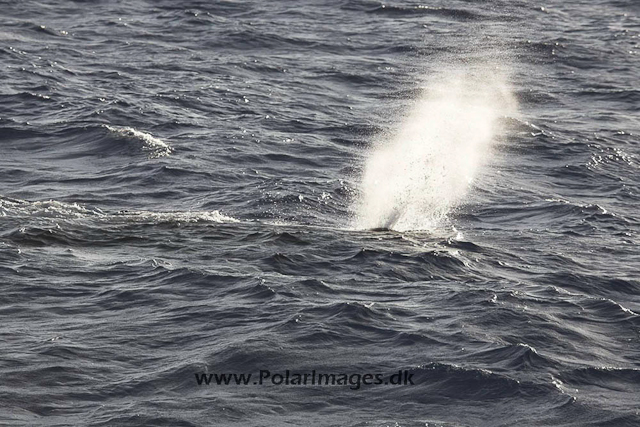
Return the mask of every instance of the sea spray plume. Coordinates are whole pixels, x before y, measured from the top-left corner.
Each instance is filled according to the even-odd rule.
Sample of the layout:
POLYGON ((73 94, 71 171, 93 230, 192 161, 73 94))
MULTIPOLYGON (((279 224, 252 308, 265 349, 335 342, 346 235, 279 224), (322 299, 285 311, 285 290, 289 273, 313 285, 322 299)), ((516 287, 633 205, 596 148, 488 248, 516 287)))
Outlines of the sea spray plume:
POLYGON ((400 231, 433 229, 440 225, 452 208, 463 199, 489 152, 492 142, 499 131, 499 117, 516 112, 516 103, 508 85, 505 73, 495 66, 484 65, 474 67, 468 66, 451 69, 430 79, 420 98, 416 100, 410 112, 390 138, 380 142, 372 148, 366 160, 360 186, 360 195, 355 207, 355 226, 359 229, 371 229, 382 228, 400 231))

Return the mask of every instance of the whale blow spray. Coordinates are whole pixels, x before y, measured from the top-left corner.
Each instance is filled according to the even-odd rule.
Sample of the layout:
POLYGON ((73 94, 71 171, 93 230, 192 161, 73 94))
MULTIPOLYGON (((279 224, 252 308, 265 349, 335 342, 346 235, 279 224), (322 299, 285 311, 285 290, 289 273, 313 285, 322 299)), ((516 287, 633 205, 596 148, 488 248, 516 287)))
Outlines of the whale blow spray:
POLYGON ((489 152, 493 141, 499 130, 499 118, 516 111, 516 102, 507 83, 506 76, 496 67, 485 65, 473 68, 469 66, 448 70, 430 80, 396 131, 376 144, 367 156, 361 181, 360 194, 355 206, 355 225, 357 229, 430 230, 439 226, 453 207, 462 201, 489 152))

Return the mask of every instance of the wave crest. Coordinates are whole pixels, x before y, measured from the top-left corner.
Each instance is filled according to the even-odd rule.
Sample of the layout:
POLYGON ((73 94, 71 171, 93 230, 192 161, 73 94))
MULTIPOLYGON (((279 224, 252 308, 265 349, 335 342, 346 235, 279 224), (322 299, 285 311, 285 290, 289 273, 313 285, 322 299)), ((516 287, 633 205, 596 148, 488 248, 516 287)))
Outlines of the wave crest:
POLYGON ((116 127, 108 125, 104 125, 106 129, 107 129, 116 136, 124 139, 137 141, 141 143, 144 150, 148 152, 150 158, 155 158, 168 156, 174 151, 167 143, 156 137, 155 137, 148 133, 140 131, 131 127, 116 127))

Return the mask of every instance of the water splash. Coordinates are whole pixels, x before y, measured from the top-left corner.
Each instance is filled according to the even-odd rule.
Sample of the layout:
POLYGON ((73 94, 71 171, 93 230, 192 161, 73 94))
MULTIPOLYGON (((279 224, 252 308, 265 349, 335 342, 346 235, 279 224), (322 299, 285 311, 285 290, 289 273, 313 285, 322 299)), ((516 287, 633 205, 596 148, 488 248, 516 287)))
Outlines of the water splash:
POLYGON ((360 189, 360 196, 356 203, 355 227, 359 229, 431 230, 440 226, 447 215, 464 197, 489 153, 491 145, 499 131, 499 118, 516 112, 516 103, 508 84, 506 73, 497 67, 485 64, 481 66, 466 66, 449 69, 431 79, 396 132, 374 146, 366 159, 360 189))

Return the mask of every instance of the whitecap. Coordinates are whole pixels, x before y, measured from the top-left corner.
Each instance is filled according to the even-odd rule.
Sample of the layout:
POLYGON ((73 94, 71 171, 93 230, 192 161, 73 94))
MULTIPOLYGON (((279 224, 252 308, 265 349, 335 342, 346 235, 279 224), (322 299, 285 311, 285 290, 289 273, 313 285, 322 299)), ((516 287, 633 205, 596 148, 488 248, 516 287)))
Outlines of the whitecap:
POLYGON ((200 222, 223 223, 234 223, 239 222, 239 220, 221 213, 217 210, 211 211, 184 211, 164 212, 142 211, 122 211, 112 216, 132 222, 168 223, 196 223, 200 222))
POLYGON ((102 212, 96 209, 90 209, 76 203, 68 203, 52 200, 30 202, 25 200, 4 198, 0 196, 0 216, 9 217, 22 217, 29 216, 47 218, 78 218, 82 217, 103 215, 102 212))
POLYGON ((140 131, 131 127, 116 127, 108 125, 103 125, 112 133, 121 138, 131 140, 138 141, 142 144, 142 148, 149 153, 149 158, 155 158, 168 156, 174 151, 167 143, 156 137, 148 133, 140 131))
POLYGON ((202 222, 219 223, 234 223, 240 221, 232 217, 222 214, 219 210, 205 211, 174 211, 162 212, 126 210, 115 213, 106 213, 97 208, 89 208, 76 203, 69 203, 52 200, 31 202, 24 200, 7 198, 0 196, 0 217, 25 217, 67 219, 89 219, 94 218, 108 222, 116 222, 120 221, 150 223, 198 223, 202 222))

